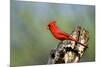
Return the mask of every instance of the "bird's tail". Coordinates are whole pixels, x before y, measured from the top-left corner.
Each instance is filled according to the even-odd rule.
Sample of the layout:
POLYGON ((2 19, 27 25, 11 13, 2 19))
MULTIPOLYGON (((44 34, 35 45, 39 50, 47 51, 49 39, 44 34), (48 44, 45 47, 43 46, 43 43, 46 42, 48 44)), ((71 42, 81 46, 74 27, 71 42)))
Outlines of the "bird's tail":
POLYGON ((79 44, 80 44, 85 47, 88 48, 88 46, 86 46, 78 41, 76 42, 79 44))
POLYGON ((70 35, 69 39, 76 42, 81 45, 87 48, 89 48, 77 40, 75 39, 71 36, 70 35))

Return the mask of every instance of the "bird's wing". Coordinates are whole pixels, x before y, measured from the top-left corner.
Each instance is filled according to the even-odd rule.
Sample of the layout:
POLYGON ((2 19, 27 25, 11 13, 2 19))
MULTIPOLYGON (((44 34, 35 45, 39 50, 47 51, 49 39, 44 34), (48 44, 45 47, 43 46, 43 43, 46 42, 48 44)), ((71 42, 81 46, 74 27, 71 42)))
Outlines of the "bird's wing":
POLYGON ((65 36, 66 37, 70 37, 70 34, 63 32, 58 32, 59 34, 65 36))

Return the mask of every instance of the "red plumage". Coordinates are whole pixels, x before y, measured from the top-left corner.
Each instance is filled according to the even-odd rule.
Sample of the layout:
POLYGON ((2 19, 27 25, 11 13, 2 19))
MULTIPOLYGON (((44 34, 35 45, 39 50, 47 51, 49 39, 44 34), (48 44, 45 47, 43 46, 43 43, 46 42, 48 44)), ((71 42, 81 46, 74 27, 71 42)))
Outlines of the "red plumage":
POLYGON ((76 42, 84 46, 86 46, 82 44, 71 36, 70 34, 64 32, 57 27, 56 22, 57 21, 51 21, 48 25, 49 29, 54 37, 57 39, 61 41, 66 40, 71 40, 76 42))
POLYGON ((64 32, 57 27, 56 22, 57 21, 51 21, 48 25, 49 29, 54 37, 59 40, 66 40, 67 39, 68 40, 77 41, 77 40, 73 38, 70 34, 64 32))

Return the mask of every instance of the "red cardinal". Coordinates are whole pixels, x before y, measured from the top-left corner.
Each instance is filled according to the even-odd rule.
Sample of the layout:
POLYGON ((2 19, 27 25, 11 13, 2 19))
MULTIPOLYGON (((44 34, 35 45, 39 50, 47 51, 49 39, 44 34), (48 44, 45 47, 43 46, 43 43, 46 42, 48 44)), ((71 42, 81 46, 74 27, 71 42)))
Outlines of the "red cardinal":
POLYGON ((75 39, 69 34, 64 32, 57 27, 56 22, 57 21, 51 21, 48 25, 49 29, 54 37, 59 40, 61 41, 66 40, 71 40, 76 42, 82 45, 83 46, 88 47, 84 45, 75 39))

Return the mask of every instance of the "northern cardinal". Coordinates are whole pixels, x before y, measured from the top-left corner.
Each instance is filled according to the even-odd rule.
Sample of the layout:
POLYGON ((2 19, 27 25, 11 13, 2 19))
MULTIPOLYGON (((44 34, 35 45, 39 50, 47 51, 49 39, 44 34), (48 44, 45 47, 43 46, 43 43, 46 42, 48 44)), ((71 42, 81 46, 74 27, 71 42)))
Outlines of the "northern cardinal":
POLYGON ((64 32, 57 27, 56 22, 57 21, 51 21, 48 25, 49 29, 54 37, 59 40, 61 41, 66 40, 71 40, 76 42, 82 45, 83 46, 88 47, 84 45, 78 41, 69 34, 64 32))

